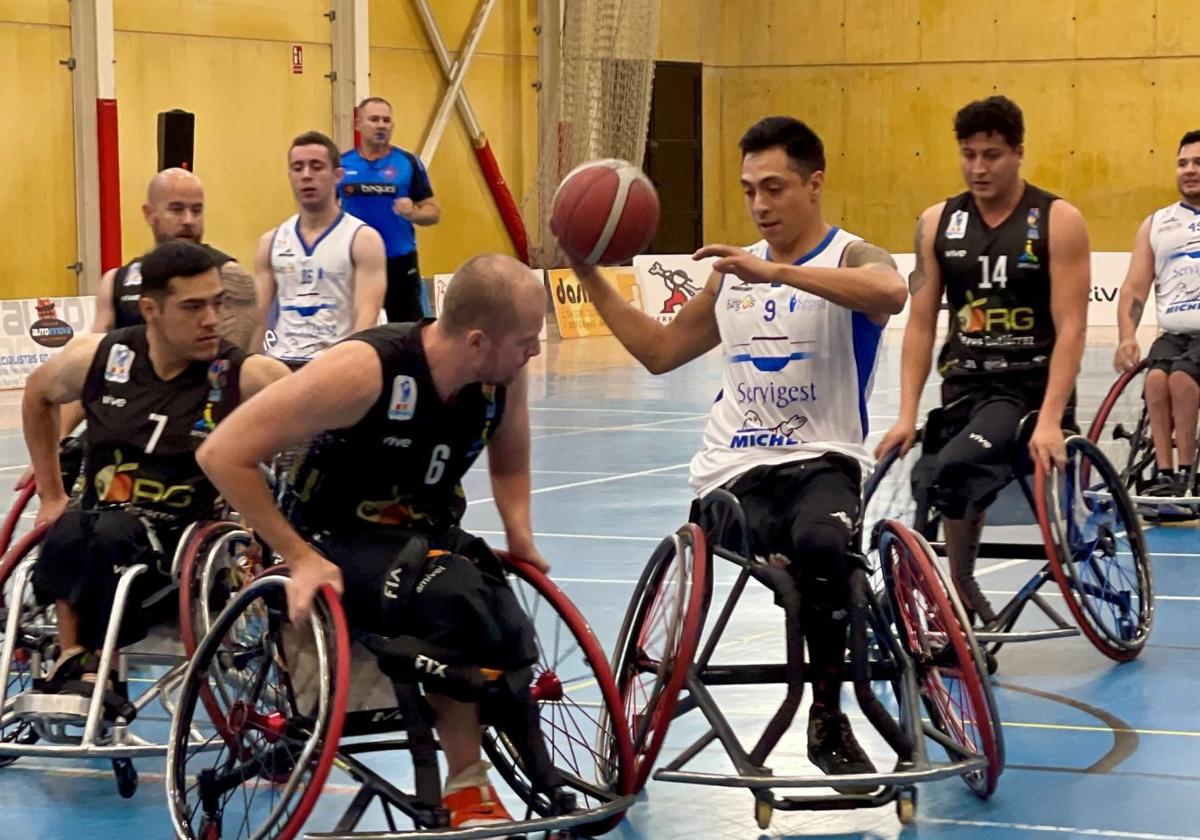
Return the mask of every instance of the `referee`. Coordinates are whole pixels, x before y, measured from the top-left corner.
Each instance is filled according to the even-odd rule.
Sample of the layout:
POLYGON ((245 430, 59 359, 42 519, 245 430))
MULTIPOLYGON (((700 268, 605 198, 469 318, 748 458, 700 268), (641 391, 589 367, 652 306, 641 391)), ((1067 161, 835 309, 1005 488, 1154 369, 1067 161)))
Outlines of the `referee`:
POLYGON ((344 211, 362 220, 378 231, 384 240, 387 259, 387 289, 384 304, 388 322, 418 321, 424 316, 426 308, 423 286, 418 264, 414 225, 431 226, 440 220, 441 210, 435 199, 426 171, 417 156, 390 143, 394 126, 390 102, 378 97, 368 97, 358 105, 357 126, 361 139, 361 147, 342 153, 341 161, 344 172, 338 189, 344 211))

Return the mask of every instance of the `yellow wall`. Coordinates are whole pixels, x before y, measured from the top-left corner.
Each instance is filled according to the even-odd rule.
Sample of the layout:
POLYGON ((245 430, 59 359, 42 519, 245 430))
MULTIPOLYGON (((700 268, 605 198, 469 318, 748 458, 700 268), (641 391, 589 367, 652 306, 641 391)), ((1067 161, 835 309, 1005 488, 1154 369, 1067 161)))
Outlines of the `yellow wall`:
POLYGON ((75 294, 77 276, 65 268, 76 261, 73 121, 70 71, 57 62, 70 56, 70 34, 67 25, 67 4, 48 0, 0 0, 0 102, 4 103, 6 119, 0 121, 0 147, 5 165, 0 207, 0 298, 75 294))
POLYGON ((720 146, 706 145, 706 235, 741 242, 755 238, 737 186, 737 134, 756 119, 774 113, 790 113, 811 123, 824 139, 829 159, 827 217, 894 250, 910 250, 913 224, 922 207, 961 190, 952 127, 954 112, 968 101, 995 93, 1009 95, 1026 115, 1026 177, 1077 204, 1088 219, 1094 250, 1127 250, 1142 217, 1172 199, 1175 146, 1183 131, 1200 126, 1200 113, 1187 83, 1200 69, 1186 35, 1200 20, 1200 10, 1186 0, 1122 3, 1101 0, 867 0, 727 0, 720 51, 706 72, 718 77, 718 110, 705 115, 721 124, 720 146))
POLYGON ((116 78, 119 107, 123 253, 126 260, 145 250, 152 242, 140 208, 157 163, 157 113, 178 107, 196 114, 195 173, 206 183, 206 240, 252 267, 257 238, 295 211, 287 179, 286 152, 292 137, 308 129, 332 132, 331 87, 325 76, 331 65, 331 30, 323 0, 116 0, 114 7, 116 78), (291 45, 304 46, 304 73, 291 73, 291 45))

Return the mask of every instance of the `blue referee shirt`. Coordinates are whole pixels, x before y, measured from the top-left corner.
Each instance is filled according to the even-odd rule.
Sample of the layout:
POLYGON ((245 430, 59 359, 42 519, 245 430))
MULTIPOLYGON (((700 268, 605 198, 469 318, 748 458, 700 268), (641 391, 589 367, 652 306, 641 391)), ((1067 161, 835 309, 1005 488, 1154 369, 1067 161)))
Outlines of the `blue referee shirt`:
POLYGON ((364 221, 379 232, 384 240, 387 258, 405 255, 416 251, 414 224, 395 212, 392 206, 397 198, 408 197, 415 203, 434 196, 426 171, 418 158, 409 152, 393 146, 388 154, 378 160, 368 161, 356 149, 342 153, 341 164, 345 172, 338 186, 338 191, 344 211, 364 221))

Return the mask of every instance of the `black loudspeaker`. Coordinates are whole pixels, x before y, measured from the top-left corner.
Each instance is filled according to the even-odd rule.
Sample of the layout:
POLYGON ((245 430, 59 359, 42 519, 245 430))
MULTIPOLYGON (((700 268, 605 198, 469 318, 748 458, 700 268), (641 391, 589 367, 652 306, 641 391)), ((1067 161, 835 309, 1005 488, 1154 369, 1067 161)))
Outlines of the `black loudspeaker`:
POLYGON ((176 167, 194 171, 194 162, 193 158, 194 146, 195 114, 178 109, 158 113, 157 137, 158 141, 158 171, 176 167))

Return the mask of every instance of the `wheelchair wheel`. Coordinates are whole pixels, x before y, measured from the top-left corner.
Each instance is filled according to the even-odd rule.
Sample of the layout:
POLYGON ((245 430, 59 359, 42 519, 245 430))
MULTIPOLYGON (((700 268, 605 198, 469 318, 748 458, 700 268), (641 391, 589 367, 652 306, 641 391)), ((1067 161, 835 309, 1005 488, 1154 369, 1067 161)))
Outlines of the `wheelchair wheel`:
MULTIPOLYGON (((538 704, 542 734, 555 767, 575 796, 578 809, 591 812, 633 791, 634 755, 617 688, 603 649, 580 612, 549 578, 528 563, 509 555, 504 559, 513 576, 511 583, 519 603, 534 623, 538 653, 534 670, 533 695, 538 704)), ((537 792, 523 768, 515 746, 495 728, 486 729, 483 747, 499 773, 534 813, 544 816, 554 813, 555 804, 545 795, 537 792)), ((624 817, 621 813, 576 828, 595 837, 614 828, 624 817)))
POLYGON ((906 455, 900 456, 898 447, 891 450, 882 457, 864 484, 863 514, 861 520, 861 537, 863 554, 868 560, 868 581, 882 604, 886 605, 884 576, 881 558, 878 551, 878 528, 887 520, 895 520, 915 528, 916 502, 913 498, 911 480, 913 467, 920 456, 920 443, 919 438, 906 455))
POLYGON ((18 492, 12 506, 0 527, 0 555, 7 553, 12 542, 13 537, 20 523, 22 515, 28 507, 29 503, 36 494, 36 484, 31 480, 18 488, 18 492))
POLYGON ((1136 495, 1152 478, 1155 466, 1155 455, 1143 396, 1149 363, 1144 359, 1134 368, 1122 374, 1110 388, 1088 430, 1087 438, 1102 451, 1115 470, 1122 485, 1136 495))
POLYGON ((200 640, 208 633, 213 621, 235 594, 261 571, 261 562, 249 549, 254 545, 252 536, 237 524, 230 522, 210 522, 201 526, 190 536, 182 558, 179 586, 180 612, 180 635, 187 655, 193 655, 200 640))
MULTIPOLYGON (((31 532, 15 544, 0 563, 0 647, 5 641, 10 611, 17 610, 17 638, 9 671, 4 677, 6 682, 6 696, 9 700, 32 687, 33 679, 43 677, 54 654, 55 628, 52 611, 36 603, 31 584, 27 586, 18 604, 13 592, 16 567, 31 555, 38 546, 47 528, 43 526, 31 532)), ((0 743, 34 744, 39 737, 31 722, 24 720, 5 724, 0 709, 0 743)), ((16 756, 0 756, 0 768, 16 762, 16 756)))
POLYGON ((321 589, 306 627, 294 628, 316 657, 320 677, 314 686, 294 685, 286 670, 288 658, 298 648, 284 645, 282 630, 286 621, 285 576, 271 573, 242 588, 216 619, 210 632, 202 639, 187 669, 170 729, 166 774, 168 806, 177 837, 213 840, 220 838, 294 838, 315 804, 334 761, 345 717, 349 677, 349 634, 341 605, 331 587, 321 589), (207 716, 196 711, 201 704, 207 707, 207 716))
POLYGON ((691 522, 661 542, 642 573, 629 606, 614 651, 615 664, 613 669, 635 755, 634 791, 640 790, 649 778, 678 703, 678 699, 698 647, 703 626, 711 562, 703 531, 691 522))
POLYGON ((1035 473, 1035 498, 1037 514, 1051 570, 1081 631, 1101 653, 1121 663, 1138 657, 1152 629, 1154 610, 1153 572, 1140 523, 1120 475, 1096 445, 1079 435, 1067 438, 1067 468, 1063 471, 1055 470, 1053 477, 1046 475, 1039 464, 1035 473))
MULTIPOLYGON (((1003 744, 1000 720, 988 680, 983 656, 973 636, 965 611, 945 582, 927 542, 902 524, 891 520, 880 528, 880 552, 901 642, 916 665, 922 697, 931 722, 938 731, 968 753, 986 758, 986 768, 963 775, 967 786, 982 799, 994 793, 1004 764, 1003 744)), ((951 760, 958 758, 948 750, 951 760)))

